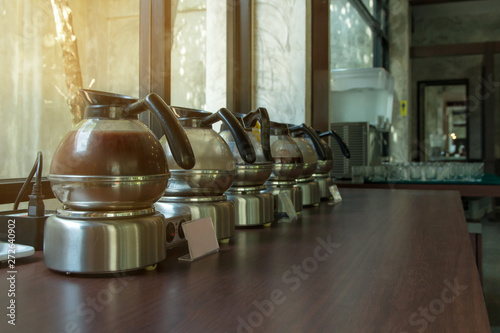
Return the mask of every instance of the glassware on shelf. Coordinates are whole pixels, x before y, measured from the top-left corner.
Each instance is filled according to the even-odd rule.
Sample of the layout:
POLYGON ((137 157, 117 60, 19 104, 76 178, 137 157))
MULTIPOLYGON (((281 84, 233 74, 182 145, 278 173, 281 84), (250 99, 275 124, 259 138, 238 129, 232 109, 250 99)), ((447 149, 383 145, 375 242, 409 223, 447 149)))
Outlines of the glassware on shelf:
POLYGON ((371 182, 402 182, 406 181, 419 182, 475 182, 481 181, 484 175, 484 163, 480 162, 471 162, 467 163, 459 162, 407 162, 405 163, 391 163, 373 166, 366 166, 364 170, 365 175, 364 179, 371 182))

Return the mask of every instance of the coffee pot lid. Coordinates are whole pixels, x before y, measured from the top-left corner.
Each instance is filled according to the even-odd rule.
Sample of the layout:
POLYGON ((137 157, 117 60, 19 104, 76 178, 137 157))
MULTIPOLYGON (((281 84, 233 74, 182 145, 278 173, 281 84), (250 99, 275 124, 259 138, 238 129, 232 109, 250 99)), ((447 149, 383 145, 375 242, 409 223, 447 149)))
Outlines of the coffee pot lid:
POLYGON ((186 118, 197 118, 201 119, 206 117, 212 114, 211 112, 192 108, 173 106, 171 106, 171 108, 177 117, 181 119, 186 118))
POLYGON ((93 107, 96 106, 126 106, 138 101, 138 99, 133 97, 124 95, 107 92, 85 89, 80 89, 81 96, 82 96, 87 106, 93 107))

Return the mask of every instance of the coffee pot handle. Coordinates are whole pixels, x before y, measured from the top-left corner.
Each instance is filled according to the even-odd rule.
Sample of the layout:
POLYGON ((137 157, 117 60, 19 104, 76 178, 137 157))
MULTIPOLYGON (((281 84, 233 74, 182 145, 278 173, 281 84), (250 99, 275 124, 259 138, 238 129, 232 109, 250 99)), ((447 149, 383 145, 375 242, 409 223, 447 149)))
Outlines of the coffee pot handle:
POLYGON ((317 152, 318 158, 320 160, 326 160, 327 158, 327 153, 319 137, 315 131, 310 127, 305 124, 300 124, 302 125, 294 126, 290 128, 289 127, 290 133, 301 133, 301 132, 309 136, 314 146, 315 151, 317 152))
POLYGON ((256 159, 256 155, 253 147, 249 138, 247 134, 237 119, 229 110, 225 108, 221 108, 216 112, 202 119, 201 124, 204 125, 211 125, 218 121, 222 121, 229 129, 229 130, 235 139, 236 146, 243 160, 247 163, 254 163, 256 159))
POLYGON ((269 115, 267 109, 263 107, 260 107, 255 110, 250 112, 243 117, 243 122, 246 128, 253 128, 258 120, 261 126, 260 132, 261 142, 264 157, 266 161, 274 161, 271 154, 270 141, 270 122, 269 115))
POLYGON ((178 119, 170 107, 155 93, 151 93, 144 98, 128 106, 124 111, 125 114, 132 115, 137 114, 146 110, 150 110, 160 123, 166 137, 174 158, 178 165, 184 169, 192 169, 195 164, 195 156, 188 138, 178 119))
POLYGON ((333 136, 336 140, 339 145, 341 150, 343 154, 346 158, 350 158, 350 151, 347 145, 343 140, 335 131, 332 130, 330 131, 319 134, 319 137, 333 136))

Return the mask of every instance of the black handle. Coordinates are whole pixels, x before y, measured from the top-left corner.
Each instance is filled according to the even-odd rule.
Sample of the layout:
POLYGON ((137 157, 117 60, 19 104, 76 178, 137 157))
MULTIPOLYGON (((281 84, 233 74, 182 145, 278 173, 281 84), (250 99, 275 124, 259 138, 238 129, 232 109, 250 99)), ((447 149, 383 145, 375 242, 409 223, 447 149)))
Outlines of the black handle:
POLYGON ((333 136, 336 140, 339 145, 341 150, 343 154, 346 158, 350 158, 350 151, 347 145, 343 140, 335 131, 332 130, 330 131, 319 134, 319 137, 333 136))
POLYGON ((258 120, 261 126, 260 135, 261 139, 261 143, 265 160, 272 162, 273 160, 271 153, 270 142, 270 121, 268 112, 266 108, 260 107, 255 110, 250 112, 243 117, 244 126, 248 128, 253 128, 258 120))
POLYGON ((319 161, 320 160, 326 160, 327 158, 327 153, 325 149, 325 148, 321 142, 320 138, 314 130, 310 127, 305 124, 300 124, 302 125, 294 126, 289 129, 291 133, 303 133, 309 136, 309 137, 313 143, 314 148, 317 153, 319 161))
POLYGON ((165 134, 173 156, 178 165, 184 169, 192 169, 195 164, 195 156, 188 138, 178 119, 175 115, 172 110, 157 94, 151 93, 143 99, 136 102, 128 106, 124 111, 125 114, 134 115, 142 112, 147 109, 150 110, 160 123, 165 134))
POLYGON ((247 163, 254 163, 256 159, 256 155, 254 149, 248 136, 243 128, 237 119, 229 110, 225 108, 221 108, 216 112, 202 119, 201 124, 204 125, 210 125, 218 121, 222 121, 223 123, 227 125, 231 133, 235 139, 235 141, 238 150, 243 160, 247 163))

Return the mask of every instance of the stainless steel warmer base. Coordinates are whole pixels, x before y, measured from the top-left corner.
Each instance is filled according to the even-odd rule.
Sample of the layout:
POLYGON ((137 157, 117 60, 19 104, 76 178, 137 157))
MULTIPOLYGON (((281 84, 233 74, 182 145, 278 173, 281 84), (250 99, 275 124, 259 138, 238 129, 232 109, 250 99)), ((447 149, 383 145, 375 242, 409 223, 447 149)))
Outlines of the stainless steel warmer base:
POLYGON ((303 208, 302 199, 302 192, 301 188, 293 186, 297 183, 294 181, 269 181, 265 184, 267 187, 265 192, 273 194, 274 200, 275 214, 286 213, 286 209, 284 208, 280 199, 279 198, 280 193, 288 193, 294 206, 297 213, 301 212, 303 208))
POLYGON ((166 258, 166 245, 165 220, 163 215, 157 212, 150 215, 127 217, 93 217, 71 218, 55 215, 49 217, 46 221, 44 232, 44 261, 46 266, 51 269, 62 272, 91 274, 98 273, 110 273, 138 269, 153 265, 166 258))
POLYGON ((329 187, 334 184, 333 183, 332 179, 326 174, 314 174, 313 176, 315 181, 318 182, 320 190, 320 197, 321 199, 328 200, 333 199, 333 197, 331 193, 329 187))
POLYGON ((294 186, 301 188, 302 192, 302 202, 303 206, 309 206, 318 205, 320 202, 320 188, 318 182, 317 182, 313 180, 308 180, 310 181, 302 182, 298 181, 296 185, 294 186))
POLYGON ((233 202, 227 201, 226 196, 208 197, 163 197, 155 204, 155 208, 166 216, 176 216, 190 214, 193 220, 209 217, 212 219, 217 239, 222 242, 234 236, 235 228, 235 210, 233 202))
POLYGON ((274 198, 272 194, 261 191, 244 191, 243 188, 230 188, 226 193, 228 199, 234 203, 235 209, 235 226, 238 227, 257 226, 271 223, 274 219, 274 198))

